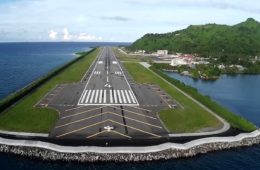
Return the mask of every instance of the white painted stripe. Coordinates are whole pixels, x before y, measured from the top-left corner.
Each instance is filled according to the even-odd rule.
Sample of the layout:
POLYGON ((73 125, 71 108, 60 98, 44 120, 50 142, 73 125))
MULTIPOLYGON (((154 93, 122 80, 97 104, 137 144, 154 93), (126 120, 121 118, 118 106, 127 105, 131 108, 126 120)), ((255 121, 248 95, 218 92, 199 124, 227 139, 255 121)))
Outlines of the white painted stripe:
POLYGON ((88 103, 89 98, 92 90, 89 90, 87 97, 85 101, 85 103, 88 103))
POLYGON ((99 90, 96 90, 95 100, 94 103, 97 103, 98 96, 99 94, 99 90))
POLYGON ((120 91, 118 89, 117 91, 119 102, 120 103, 122 103, 120 91))
POLYGON ((103 90, 100 90, 99 101, 99 103, 102 103, 102 98, 103 90))
POLYGON ((114 97, 115 103, 119 103, 117 101, 117 97, 116 90, 113 90, 114 94, 114 97))
POLYGON ((89 90, 85 90, 85 93, 84 91, 83 96, 80 102, 81 103, 83 103, 86 96, 86 94, 88 91, 89 90))
POLYGON ((110 103, 113 103, 113 99, 112 90, 110 90, 110 103))
POLYGON ((93 90, 90 101, 90 103, 93 103, 94 96, 95 94, 95 90, 93 90))
POLYGON ((121 91, 123 99, 123 102, 126 103, 127 103, 126 100, 124 93, 124 91, 122 89, 121 91))
POLYGON ((132 103, 129 97, 128 92, 127 90, 124 90, 125 93, 128 101, 128 103, 132 103))
POLYGON ((106 103, 106 90, 104 90, 104 96, 103 100, 104 98, 103 103, 106 103))
POLYGON ((128 91, 133 102, 133 103, 137 103, 136 102, 132 93, 129 89, 128 91))

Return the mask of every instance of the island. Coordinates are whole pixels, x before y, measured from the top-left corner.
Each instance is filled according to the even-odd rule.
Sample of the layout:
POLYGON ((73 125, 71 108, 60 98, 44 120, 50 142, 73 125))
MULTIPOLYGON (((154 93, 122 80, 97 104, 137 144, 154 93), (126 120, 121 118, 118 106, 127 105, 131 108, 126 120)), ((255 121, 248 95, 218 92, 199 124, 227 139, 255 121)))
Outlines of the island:
POLYGON ((260 68, 259 52, 260 42, 260 23, 252 18, 250 18, 243 22, 232 26, 212 24, 202 25, 194 25, 190 26, 186 29, 164 34, 147 34, 135 42, 129 47, 125 48, 125 51, 135 54, 148 56, 146 55, 157 57, 156 63, 156 67, 169 71, 173 71, 196 78, 207 79, 213 80, 219 78, 220 75, 225 74, 260 74, 260 68))
POLYGON ((208 97, 201 94, 195 89, 167 76, 163 71, 166 67, 161 64, 154 64, 152 58, 144 55, 128 54, 127 49, 133 47, 99 47, 87 52, 80 52, 78 57, 37 80, 15 93, 0 101, 0 151, 49 160, 78 161, 82 162, 113 161, 119 162, 130 161, 146 161, 188 157, 207 152, 251 145, 260 143, 260 132, 255 125, 220 105, 208 97))

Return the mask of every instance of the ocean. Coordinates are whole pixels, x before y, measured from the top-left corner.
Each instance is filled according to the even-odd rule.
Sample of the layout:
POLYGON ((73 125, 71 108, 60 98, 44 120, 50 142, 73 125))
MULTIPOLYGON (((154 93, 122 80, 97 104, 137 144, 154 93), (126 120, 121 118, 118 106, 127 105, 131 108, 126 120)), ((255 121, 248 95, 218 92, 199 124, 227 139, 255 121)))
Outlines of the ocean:
MULTIPOLYGON (((113 170, 120 169, 131 169, 136 170, 140 169, 144 170, 148 169, 152 169, 156 170, 161 169, 234 169, 260 169, 260 146, 248 147, 225 151, 220 151, 197 156, 192 158, 161 161, 134 163, 75 163, 44 161, 31 159, 9 154, 0 153, 0 170, 12 169, 25 170, 61 170, 66 169, 70 170, 97 169, 113 170)), ((106 46, 125 45, 120 43, 31 43, 0 43, 0 98, 3 98, 11 93, 16 91, 41 76, 47 73, 54 68, 67 62, 74 58, 74 53, 80 51, 86 51, 98 45, 106 46)), ((222 76, 220 80, 210 82, 206 81, 196 80, 173 73, 168 73, 169 75, 197 88, 202 93, 210 96, 215 100, 238 114, 243 116, 259 126, 260 124, 260 107, 259 103, 260 99, 260 76, 255 75, 253 76, 246 75, 236 76, 222 76)))

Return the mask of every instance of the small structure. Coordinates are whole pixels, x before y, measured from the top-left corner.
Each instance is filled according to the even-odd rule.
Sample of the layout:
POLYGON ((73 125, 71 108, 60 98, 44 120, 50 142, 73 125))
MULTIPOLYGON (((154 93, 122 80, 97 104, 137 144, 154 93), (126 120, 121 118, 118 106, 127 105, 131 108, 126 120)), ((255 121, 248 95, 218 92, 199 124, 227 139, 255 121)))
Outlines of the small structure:
POLYGON ((187 65, 188 65, 188 62, 183 58, 176 58, 172 59, 172 60, 170 65, 173 66, 187 65))
POLYGON ((144 50, 139 50, 137 51, 133 52, 136 54, 145 54, 147 52, 144 50))
POLYGON ((172 58, 171 65, 171 66, 175 66, 188 65, 192 65, 195 59, 195 57, 193 55, 189 54, 184 54, 180 55, 180 56, 173 59, 172 58))
POLYGON ((168 50, 157 50, 157 55, 168 55, 168 50))
POLYGON ((232 68, 236 68, 240 71, 244 71, 245 69, 246 68, 241 65, 231 65, 228 67, 232 68))
POLYGON ((221 69, 225 69, 225 65, 223 64, 221 64, 217 66, 219 67, 217 68, 221 69))

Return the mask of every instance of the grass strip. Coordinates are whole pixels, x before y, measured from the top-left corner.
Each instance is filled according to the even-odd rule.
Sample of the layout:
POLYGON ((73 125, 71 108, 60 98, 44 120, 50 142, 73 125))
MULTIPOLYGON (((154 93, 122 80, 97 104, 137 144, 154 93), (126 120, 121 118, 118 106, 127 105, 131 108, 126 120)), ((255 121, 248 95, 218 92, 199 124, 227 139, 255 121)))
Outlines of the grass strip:
POLYGON ((176 133, 187 133, 198 132, 205 129, 212 128, 218 128, 222 125, 220 121, 214 116, 207 111, 185 96, 180 92, 169 84, 163 81, 150 71, 138 63, 123 63, 125 67, 132 76, 136 82, 141 83, 146 83, 159 85, 162 89, 166 92, 175 100, 180 103, 181 107, 176 109, 168 109, 163 111, 159 113, 161 119, 169 131, 176 133))

